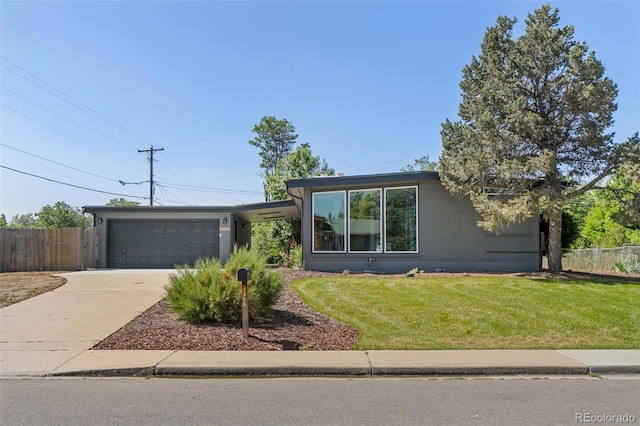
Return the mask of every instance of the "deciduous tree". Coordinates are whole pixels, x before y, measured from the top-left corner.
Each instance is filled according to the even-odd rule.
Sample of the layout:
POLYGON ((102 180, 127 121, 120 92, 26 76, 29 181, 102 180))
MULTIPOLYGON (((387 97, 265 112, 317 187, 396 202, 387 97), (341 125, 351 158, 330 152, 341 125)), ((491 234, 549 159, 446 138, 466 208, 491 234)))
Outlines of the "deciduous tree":
MULTIPOLYGON (((325 160, 313 154, 309 143, 304 143, 294 148, 298 136, 295 132, 295 127, 285 119, 279 120, 272 116, 262 117, 261 122, 252 129, 257 136, 248 142, 260 149, 262 175, 265 179, 265 193, 267 201, 284 200, 288 198, 285 180, 305 178, 320 175, 334 175, 335 171, 329 167, 325 160)), ((259 223, 252 225, 252 243, 263 252, 268 254, 270 262, 280 262, 289 263, 291 248, 301 243, 301 225, 299 219, 291 219, 259 223)))
POLYGON ((115 206, 124 207, 139 206, 140 204, 139 202, 135 201, 131 201, 124 198, 112 198, 104 205, 107 206, 115 206))
POLYGON ((82 213, 79 209, 75 208, 64 202, 58 201, 53 206, 49 205, 45 205, 36 215, 38 225, 43 228, 57 228, 80 227, 86 228, 91 226, 91 219, 82 214, 82 213))
POLYGON ((273 175, 279 163, 293 148, 297 140, 298 135, 295 132, 295 127, 285 119, 280 120, 273 116, 266 116, 261 119, 260 123, 254 126, 252 132, 257 135, 248 142, 259 149, 259 154, 262 159, 260 167, 264 169, 265 176, 273 175))
POLYGON ((309 143, 303 143, 295 148, 292 152, 288 153, 280 162, 272 174, 267 177, 267 189, 272 200, 283 200, 289 197, 286 191, 285 181, 293 179, 302 179, 316 176, 325 175, 330 176, 335 175, 335 170, 329 167, 326 161, 319 156, 314 156, 309 143))
POLYGON ((10 222, 8 227, 14 229, 31 229, 38 228, 38 224, 36 219, 32 213, 28 213, 20 215, 18 214, 14 215, 10 222))

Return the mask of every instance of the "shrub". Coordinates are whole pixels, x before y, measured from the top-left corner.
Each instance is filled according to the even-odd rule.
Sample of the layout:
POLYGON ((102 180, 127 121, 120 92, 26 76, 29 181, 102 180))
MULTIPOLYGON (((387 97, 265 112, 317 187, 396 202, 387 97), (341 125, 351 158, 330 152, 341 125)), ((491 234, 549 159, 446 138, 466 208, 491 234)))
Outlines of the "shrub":
MULTIPOLYGON (((264 254, 254 249, 250 250, 244 247, 234 247, 233 251, 225 265, 225 272, 229 273, 232 279, 238 286, 238 295, 240 291, 241 284, 237 281, 237 273, 240 268, 249 268, 251 271, 251 278, 249 282, 248 291, 249 313, 251 317, 259 317, 269 314, 273 305, 276 301, 284 282, 282 275, 272 270, 267 267, 267 260, 264 254)), ((241 299, 239 299, 238 304, 239 309, 235 310, 238 320, 241 316, 241 299)))
POLYGON ((640 262, 638 259, 638 255, 631 253, 626 253, 619 256, 619 260, 614 263, 613 267, 614 271, 625 273, 633 274, 640 273, 640 262))
POLYGON ((298 268, 303 266, 303 262, 302 245, 298 244, 292 248, 290 253, 291 261, 291 266, 298 268))
POLYGON ((178 314, 180 318, 192 323, 197 323, 213 319, 209 305, 210 294, 217 292, 211 288, 218 286, 223 282, 222 277, 222 268, 218 259, 198 259, 195 264, 192 270, 188 264, 177 268, 177 274, 170 275, 170 283, 166 288, 167 294, 167 298, 173 310, 178 314))
POLYGON ((241 284, 237 279, 237 273, 240 268, 251 268, 251 278, 248 285, 249 316, 255 318, 269 314, 284 283, 284 279, 279 273, 269 270, 266 266, 266 257, 258 251, 235 247, 223 269, 217 259, 199 259, 192 270, 186 265, 178 269, 178 273, 171 276, 170 285, 166 287, 167 297, 173 310, 184 320, 194 323, 209 321, 216 321, 226 323, 240 321, 242 312, 241 284))

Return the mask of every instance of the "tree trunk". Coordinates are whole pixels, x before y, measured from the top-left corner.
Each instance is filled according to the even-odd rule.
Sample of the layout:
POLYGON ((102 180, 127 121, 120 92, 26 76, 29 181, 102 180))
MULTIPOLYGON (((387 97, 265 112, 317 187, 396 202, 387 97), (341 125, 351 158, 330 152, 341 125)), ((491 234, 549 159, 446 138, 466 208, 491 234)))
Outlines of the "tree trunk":
POLYGON ((561 239, 562 229, 562 208, 558 206, 552 206, 549 210, 549 230, 548 251, 547 255, 548 259, 549 270, 552 272, 558 272, 562 271, 562 254, 563 256, 561 239))

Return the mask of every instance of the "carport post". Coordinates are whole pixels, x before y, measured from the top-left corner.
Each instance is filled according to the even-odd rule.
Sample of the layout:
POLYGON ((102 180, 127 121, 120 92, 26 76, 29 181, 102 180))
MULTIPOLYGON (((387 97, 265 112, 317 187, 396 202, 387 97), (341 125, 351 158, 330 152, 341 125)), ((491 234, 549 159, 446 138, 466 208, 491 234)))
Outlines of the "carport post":
POLYGON ((247 283, 250 278, 251 274, 251 270, 247 268, 242 268, 238 270, 238 281, 242 281, 242 323, 243 337, 248 338, 249 319, 248 302, 248 285, 247 283))

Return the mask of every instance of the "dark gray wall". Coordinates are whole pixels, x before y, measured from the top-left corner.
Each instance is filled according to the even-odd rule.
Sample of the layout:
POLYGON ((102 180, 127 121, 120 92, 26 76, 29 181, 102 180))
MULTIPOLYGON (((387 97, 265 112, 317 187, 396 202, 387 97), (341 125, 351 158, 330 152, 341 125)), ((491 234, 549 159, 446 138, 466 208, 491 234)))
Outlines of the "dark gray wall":
POLYGON ((222 263, 226 261, 233 246, 233 217, 229 214, 225 214, 209 212, 169 212, 165 211, 149 212, 145 212, 119 211, 115 208, 112 210, 96 212, 95 223, 98 234, 98 257, 97 268, 108 268, 108 249, 107 245, 108 239, 108 224, 110 220, 209 220, 218 220, 220 224, 219 241, 219 257, 222 263), (223 224, 225 216, 227 220, 227 224, 223 224))
MULTIPOLYGON (((499 235, 485 231, 476 225, 480 217, 473 207, 469 200, 461 200, 451 196, 438 180, 419 180, 418 185, 418 253, 312 253, 312 189, 305 188, 303 219, 303 255, 305 269, 312 270, 340 272, 346 270, 353 272, 371 271, 380 272, 406 272, 414 268, 427 271, 443 270, 450 271, 517 271, 530 272, 539 270, 539 223, 536 217, 519 224, 514 224, 499 235)), ((323 187, 322 191, 353 189, 364 189, 361 187, 323 187)), ((412 185, 404 182, 401 186, 412 185)), ((380 188, 376 185, 367 187, 380 188)))
MULTIPOLYGON (((251 239, 251 223, 244 220, 238 216, 234 216, 233 224, 234 226, 233 232, 235 233, 235 243, 239 246, 246 246, 250 245, 251 239)), ((230 248, 233 249, 233 247, 230 248)))

